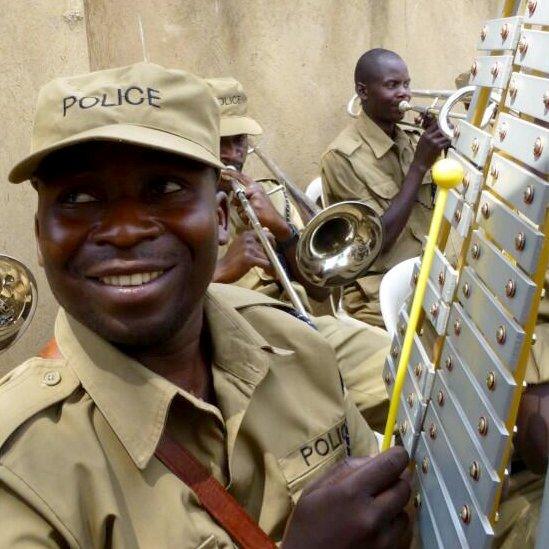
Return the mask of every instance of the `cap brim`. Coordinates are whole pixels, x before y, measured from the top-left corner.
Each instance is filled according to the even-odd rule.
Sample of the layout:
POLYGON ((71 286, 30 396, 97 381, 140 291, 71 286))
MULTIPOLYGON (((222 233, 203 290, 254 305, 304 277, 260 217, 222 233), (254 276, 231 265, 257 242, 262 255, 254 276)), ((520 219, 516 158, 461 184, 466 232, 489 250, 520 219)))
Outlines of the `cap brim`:
POLYGON ((226 137, 243 134, 252 135, 259 135, 263 133, 262 127, 253 119, 247 116, 229 116, 220 118, 220 137, 226 137))
POLYGON ((8 176, 11 183, 20 183, 25 181, 33 175, 43 159, 53 152, 75 144, 91 141, 113 141, 121 143, 127 143, 175 154, 195 160, 216 168, 224 168, 223 164, 213 153, 197 143, 180 136, 156 129, 143 126, 128 124, 115 124, 95 128, 73 135, 69 138, 60 141, 33 153, 25 158, 13 167, 8 176))

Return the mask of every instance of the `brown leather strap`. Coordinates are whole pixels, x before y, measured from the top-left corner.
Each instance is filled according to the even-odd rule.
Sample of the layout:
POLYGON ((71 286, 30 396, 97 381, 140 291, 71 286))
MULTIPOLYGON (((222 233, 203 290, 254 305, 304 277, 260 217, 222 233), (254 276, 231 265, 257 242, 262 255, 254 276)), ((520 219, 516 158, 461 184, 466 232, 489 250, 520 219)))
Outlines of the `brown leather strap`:
MULTIPOLYGON (((183 482, 193 490, 202 505, 239 546, 245 549, 271 549, 276 548, 275 543, 267 536, 227 490, 214 478, 205 466, 201 463, 188 451, 164 432, 155 453, 156 457, 174 474, 183 482)), ((54 337, 41 349, 39 356, 43 358, 58 358, 62 357, 54 337)))
POLYGON ((181 445, 164 433, 161 438, 155 454, 157 458, 181 480, 195 492, 201 504, 232 538, 234 542, 244 549, 272 549, 276 547, 275 543, 267 536, 227 490, 212 476, 206 467, 181 445))

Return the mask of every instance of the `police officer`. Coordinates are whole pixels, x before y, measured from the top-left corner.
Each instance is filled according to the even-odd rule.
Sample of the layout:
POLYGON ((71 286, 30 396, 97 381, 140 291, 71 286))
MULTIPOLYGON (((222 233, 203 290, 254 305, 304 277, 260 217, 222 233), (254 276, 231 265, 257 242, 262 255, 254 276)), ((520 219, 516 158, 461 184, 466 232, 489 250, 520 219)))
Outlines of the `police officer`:
MULTIPOLYGON (((305 305, 310 309, 309 296, 323 298, 318 289, 304 281, 296 263, 295 250, 298 234, 304 224, 296 208, 288 197, 284 187, 275 181, 267 179, 255 181, 243 171, 247 157, 249 135, 256 136, 262 133, 262 128, 248 113, 248 99, 242 84, 232 77, 207 79, 220 107, 221 160, 226 165, 232 165, 237 171, 226 174, 236 179, 245 186, 247 196, 263 227, 271 232, 273 243, 284 256, 294 288, 305 305)), ((349 325, 329 315, 314 317, 314 324, 334 350, 342 376, 353 400, 371 427, 377 431, 383 431, 386 421, 388 405, 387 393, 382 380, 382 371, 385 359, 389 351, 390 341, 385 331, 365 324, 361 327, 349 325)), ((220 255, 214 275, 214 281, 233 284, 261 292, 276 299, 288 301, 285 291, 276 279, 264 250, 255 233, 251 230, 236 198, 232 198, 229 211, 229 226, 230 238, 228 244, 220 248, 220 255)), ((230 182, 221 178, 221 188, 232 197, 230 182)))
POLYGON ((348 126, 330 145, 321 160, 321 172, 324 192, 329 203, 359 199, 373 208, 382 218, 384 230, 383 252, 371 268, 369 274, 346 288, 344 298, 345 307, 353 317, 383 327, 379 303, 379 284, 386 271, 403 260, 420 254, 422 238, 428 231, 432 207, 431 180, 427 173, 442 151, 450 145, 449 141, 432 118, 426 121, 426 128, 422 136, 401 129, 397 124, 404 117, 398 106, 401 101, 410 99, 410 79, 406 64, 395 52, 382 49, 373 49, 360 56, 355 69, 355 89, 361 101, 362 108, 358 119, 348 126))
POLYGON ((185 72, 144 63, 52 81, 40 91, 31 151, 8 175, 14 184, 30 179, 39 196, 35 227, 40 259, 52 290, 61 307, 55 325, 56 346, 45 358, 33 358, 11 372, 0 384, 0 546, 5 547, 233 547, 243 528, 262 539, 255 523, 282 547, 388 547, 406 541, 407 518, 403 510, 410 493, 408 482, 400 478, 408 460, 403 449, 394 449, 377 457, 372 433, 342 390, 333 351, 316 332, 286 312, 286 306, 263 295, 228 285, 209 284, 217 261, 217 244, 227 239, 225 194, 216 192, 219 174, 218 106, 203 81, 185 72), (249 519, 227 522, 220 500, 249 519))

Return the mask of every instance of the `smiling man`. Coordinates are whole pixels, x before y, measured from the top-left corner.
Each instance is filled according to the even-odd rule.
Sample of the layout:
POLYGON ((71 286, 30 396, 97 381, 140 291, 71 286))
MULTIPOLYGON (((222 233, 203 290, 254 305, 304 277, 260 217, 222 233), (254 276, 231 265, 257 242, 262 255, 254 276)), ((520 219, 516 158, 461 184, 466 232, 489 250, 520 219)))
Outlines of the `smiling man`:
POLYGON ((355 88, 361 102, 361 111, 358 119, 348 126, 329 146, 321 161, 321 172, 325 196, 330 204, 347 200, 361 200, 373 208, 382 218, 384 230, 383 252, 371 267, 367 275, 346 288, 344 298, 346 309, 354 317, 367 323, 383 326, 379 303, 379 285, 384 274, 392 267, 405 259, 419 255, 421 251, 421 240, 428 231, 432 206, 431 181, 427 173, 440 154, 450 143, 433 119, 426 120, 426 129, 419 139, 417 133, 405 131, 397 125, 404 117, 398 106, 402 100, 410 101, 410 78, 406 64, 395 52, 378 48, 366 52, 359 58, 355 70, 355 88))
POLYGON ((14 167, 9 177, 15 184, 30 179, 39 196, 35 231, 41 262, 61 308, 55 326, 55 341, 43 358, 32 358, 0 381, 0 546, 5 547, 258 547, 333 547, 367 543, 373 548, 407 543, 407 518, 403 508, 411 492, 408 482, 400 477, 407 464, 406 452, 397 448, 376 457, 374 436, 343 391, 332 350, 308 325, 290 316, 285 305, 260 294, 225 285, 210 284, 217 258, 217 245, 227 240, 227 197, 216 189, 220 173, 218 105, 203 81, 185 72, 142 63, 131 66, 55 80, 40 90, 31 154, 14 167))

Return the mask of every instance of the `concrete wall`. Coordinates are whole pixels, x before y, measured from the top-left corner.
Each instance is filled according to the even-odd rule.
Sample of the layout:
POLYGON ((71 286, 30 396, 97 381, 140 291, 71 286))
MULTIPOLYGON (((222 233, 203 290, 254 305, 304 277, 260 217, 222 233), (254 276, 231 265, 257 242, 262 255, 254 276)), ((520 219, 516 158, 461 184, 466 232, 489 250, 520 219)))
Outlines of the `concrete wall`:
POLYGON ((50 337, 55 311, 54 301, 42 271, 37 265, 33 232, 33 219, 35 208, 35 194, 29 184, 15 186, 7 184, 7 175, 11 166, 29 150, 34 107, 38 90, 44 83, 61 74, 75 74, 89 70, 85 23, 83 16, 83 6, 80 1, 54 0, 27 0, 21 3, 10 0, 0 0, 0 71, 3 91, 0 95, 0 134, 2 138, 0 153, 0 253, 6 253, 18 258, 30 267, 38 280, 39 292, 39 304, 34 322, 18 344, 0 356, 0 374, 32 354, 50 337))
MULTIPOLYGON (((0 154, 0 167, 3 181, 11 164, 28 150, 33 106, 38 87, 50 77, 127 64, 144 59, 137 20, 141 17, 148 60, 168 66, 185 68, 206 77, 232 75, 242 81, 251 99, 251 113, 266 129, 261 145, 301 187, 318 175, 319 157, 326 146, 349 121, 344 108, 353 91, 352 74, 357 57, 371 47, 382 46, 399 52, 408 63, 415 87, 453 87, 454 76, 470 67, 482 22, 497 16, 500 0, 237 0, 84 0, 83 10, 79 0, 28 0, 24 2, 1 0, 0 46, 5 93, 0 94, 0 113, 4 139, 0 154), (80 18, 84 12, 86 25, 80 18)), ((54 305, 36 263, 31 229, 35 198, 28 186, 4 187, 0 195, 0 248, 26 261, 39 278, 41 297, 37 316, 27 336, 0 359, 0 371, 14 365, 37 348, 50 335, 54 305)), ((253 161, 249 169, 256 175, 267 174, 262 167, 253 161)))

